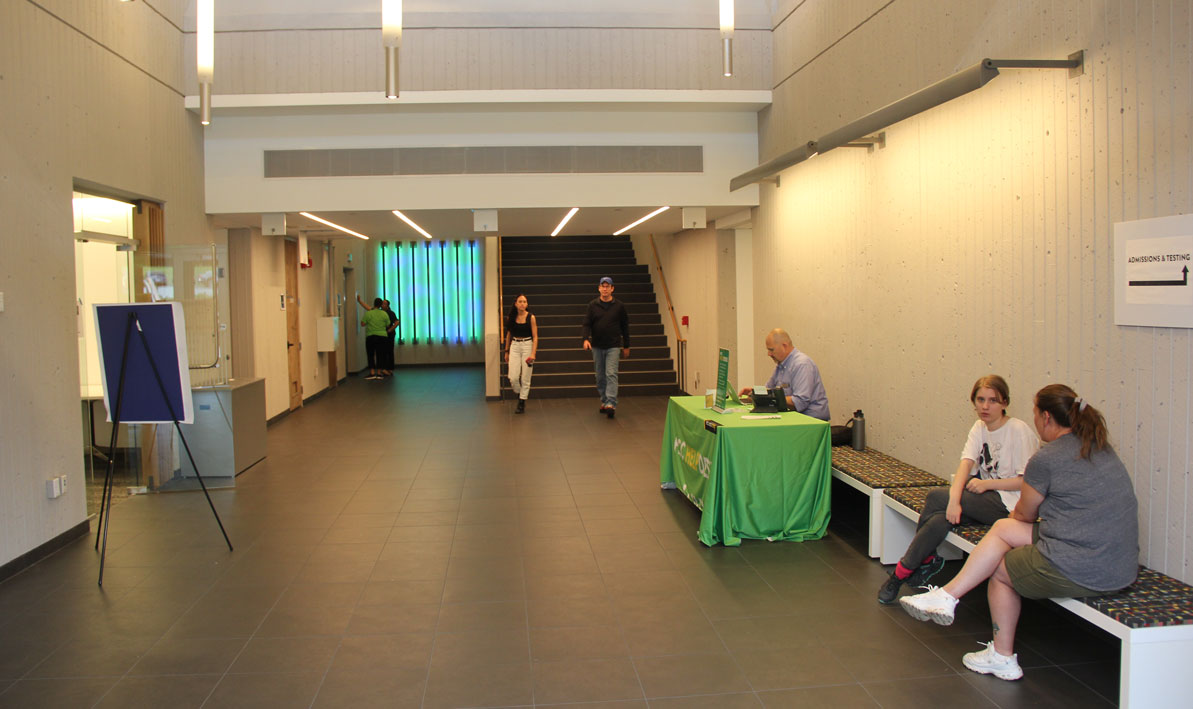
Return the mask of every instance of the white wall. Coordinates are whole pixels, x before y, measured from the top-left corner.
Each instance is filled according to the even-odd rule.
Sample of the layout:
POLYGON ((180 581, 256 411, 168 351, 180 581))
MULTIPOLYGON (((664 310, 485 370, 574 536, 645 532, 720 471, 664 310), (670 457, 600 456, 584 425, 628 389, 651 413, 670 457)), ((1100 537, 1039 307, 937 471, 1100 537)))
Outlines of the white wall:
POLYGON ((1032 0, 953 4, 947 14, 932 0, 860 3, 813 1, 780 7, 775 35, 775 106, 761 118, 765 159, 989 56, 999 58, 1061 58, 1078 49, 1086 50, 1085 75, 1071 80, 1066 70, 1006 70, 985 88, 887 129, 887 147, 874 153, 841 148, 783 172, 780 187, 763 186, 753 242, 755 283, 783 284, 784 298, 756 289, 756 336, 773 323, 786 323, 796 343, 820 364, 836 420, 857 407, 866 411, 870 444, 940 475, 952 472, 972 412, 967 397, 973 379, 990 371, 1004 374, 1012 386, 1012 415, 1030 417, 1032 393, 1047 382, 1066 382, 1104 412, 1117 450, 1133 476, 1140 506, 1142 562, 1186 581, 1193 581, 1193 488, 1189 483, 1193 338, 1187 329, 1117 327, 1113 324, 1111 226, 1118 221, 1193 212, 1192 11, 1187 1, 1058 3, 1032 0))
POLYGON ((0 53, 3 79, 0 83, 0 166, 0 210, 6 225, 0 240, 9 267, 0 271, 0 291, 5 295, 0 319, 0 448, 0 563, 11 561, 85 520, 78 350, 75 334, 74 250, 71 197, 75 179, 106 186, 130 196, 146 196, 164 201, 166 243, 207 243, 212 237, 203 214, 201 129, 193 115, 184 110, 180 76, 182 0, 163 0, 150 8, 143 3, 0 2, 0 27, 5 28, 0 53), (69 494, 54 500, 45 498, 44 479, 67 473, 69 494))

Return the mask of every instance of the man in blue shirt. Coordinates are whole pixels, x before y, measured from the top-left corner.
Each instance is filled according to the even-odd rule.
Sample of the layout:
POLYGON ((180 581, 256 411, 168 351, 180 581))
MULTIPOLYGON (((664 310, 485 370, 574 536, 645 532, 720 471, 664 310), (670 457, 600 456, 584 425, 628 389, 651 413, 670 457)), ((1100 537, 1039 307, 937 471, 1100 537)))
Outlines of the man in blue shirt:
MULTIPOLYGON (((776 328, 767 335, 765 343, 768 354, 776 363, 775 371, 765 385, 769 388, 782 388, 787 396, 788 405, 796 411, 827 422, 830 418, 828 401, 818 368, 811 358, 795 348, 788 333, 782 329, 776 328)), ((751 391, 747 388, 740 392, 744 395, 751 391)))

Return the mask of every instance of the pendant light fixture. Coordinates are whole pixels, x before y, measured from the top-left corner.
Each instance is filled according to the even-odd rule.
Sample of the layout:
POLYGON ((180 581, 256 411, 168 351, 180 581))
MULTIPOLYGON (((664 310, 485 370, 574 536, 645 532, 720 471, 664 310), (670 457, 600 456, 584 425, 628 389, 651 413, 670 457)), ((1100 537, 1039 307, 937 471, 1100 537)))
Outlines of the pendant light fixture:
POLYGON ((205 126, 211 123, 211 87, 213 80, 214 58, 214 0, 197 0, 196 11, 196 63, 200 95, 200 123, 205 126))
POLYGON ((720 31, 723 48, 723 75, 730 78, 733 72, 732 65, 732 45, 734 30, 734 9, 733 0, 720 0, 720 31))
POLYGON ((387 99, 397 99, 399 94, 398 75, 399 64, 398 53, 401 41, 402 21, 402 0, 382 0, 382 36, 385 55, 385 94, 387 99))

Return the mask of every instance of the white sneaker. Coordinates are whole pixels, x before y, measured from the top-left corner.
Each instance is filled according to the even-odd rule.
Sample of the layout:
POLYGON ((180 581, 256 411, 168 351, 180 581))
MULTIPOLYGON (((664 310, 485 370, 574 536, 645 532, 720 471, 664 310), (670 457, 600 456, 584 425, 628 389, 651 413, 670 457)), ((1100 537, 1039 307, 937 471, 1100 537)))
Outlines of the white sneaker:
POLYGON ((991 674, 1003 680, 1017 680, 1023 677, 1023 672, 1017 661, 1017 654, 1006 656, 1002 655, 995 650, 992 642, 986 643, 986 647, 983 651, 967 653, 963 657, 963 664, 972 671, 983 674, 991 674))
POLYGON ((954 619, 954 610, 958 600, 946 592, 942 587, 928 586, 928 592, 900 598, 900 603, 907 613, 918 620, 925 621, 929 620, 944 626, 951 625, 954 619))

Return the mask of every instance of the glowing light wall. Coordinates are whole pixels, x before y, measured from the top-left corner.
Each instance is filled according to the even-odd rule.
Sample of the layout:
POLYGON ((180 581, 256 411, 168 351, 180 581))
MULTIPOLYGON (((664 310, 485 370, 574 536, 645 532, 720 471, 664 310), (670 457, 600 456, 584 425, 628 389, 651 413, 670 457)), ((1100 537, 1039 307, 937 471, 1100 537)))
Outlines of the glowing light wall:
POLYGON ((482 318, 483 290, 481 269, 483 257, 477 240, 463 241, 425 241, 383 242, 379 244, 378 275, 381 297, 389 299, 400 322, 396 332, 399 345, 438 344, 475 344, 482 338, 483 322, 482 318))

